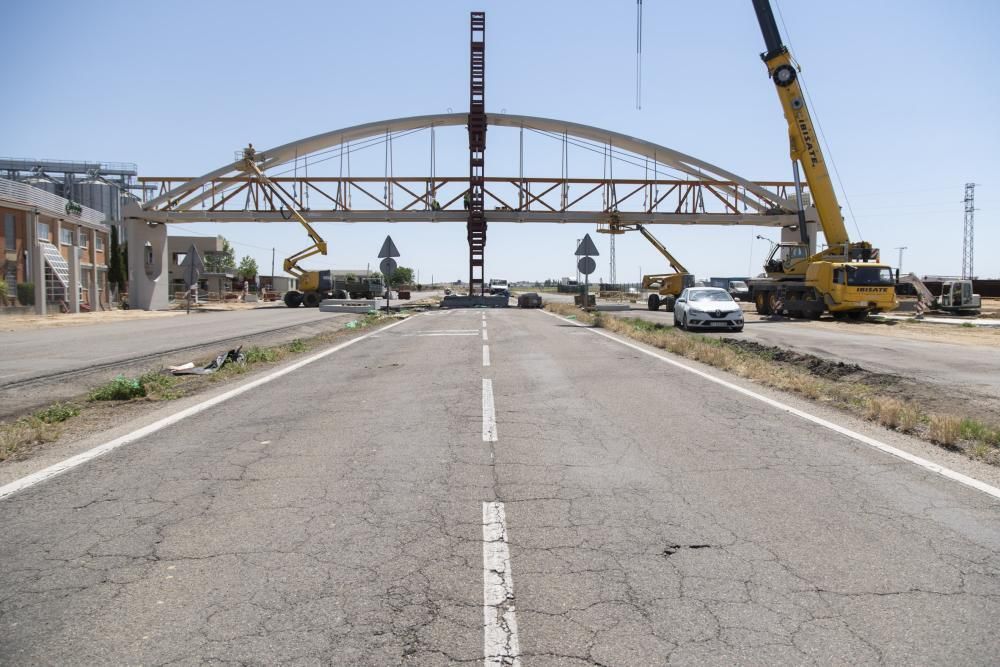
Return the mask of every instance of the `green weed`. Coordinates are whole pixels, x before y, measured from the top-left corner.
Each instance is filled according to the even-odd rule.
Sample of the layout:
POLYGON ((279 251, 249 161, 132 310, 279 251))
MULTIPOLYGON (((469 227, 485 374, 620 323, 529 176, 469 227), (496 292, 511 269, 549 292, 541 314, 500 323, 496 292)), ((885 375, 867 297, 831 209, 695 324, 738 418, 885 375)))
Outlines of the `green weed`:
POLYGON ((80 408, 73 404, 57 403, 34 413, 34 417, 48 424, 52 424, 65 421, 80 414, 80 408))

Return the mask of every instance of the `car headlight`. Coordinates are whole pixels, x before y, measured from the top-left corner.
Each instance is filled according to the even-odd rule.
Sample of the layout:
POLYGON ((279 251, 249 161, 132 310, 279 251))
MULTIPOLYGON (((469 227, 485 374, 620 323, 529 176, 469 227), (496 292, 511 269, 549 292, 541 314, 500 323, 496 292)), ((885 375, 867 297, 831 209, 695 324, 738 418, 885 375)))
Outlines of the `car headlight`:
POLYGON ((708 315, 707 313, 702 311, 696 310, 691 310, 690 313, 692 316, 703 317, 707 317, 708 315))

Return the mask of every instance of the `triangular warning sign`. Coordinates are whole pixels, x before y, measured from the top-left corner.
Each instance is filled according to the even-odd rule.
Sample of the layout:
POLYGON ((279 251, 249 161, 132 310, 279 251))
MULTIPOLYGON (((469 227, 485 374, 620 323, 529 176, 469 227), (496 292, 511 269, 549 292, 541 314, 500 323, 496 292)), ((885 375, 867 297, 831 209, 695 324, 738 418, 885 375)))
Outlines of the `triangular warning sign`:
POLYGON ((390 236, 387 236, 378 255, 379 258, 399 257, 400 254, 390 236))
POLYGON ((599 253, 589 234, 586 234, 580 243, 575 253, 576 256, 599 256, 599 253))

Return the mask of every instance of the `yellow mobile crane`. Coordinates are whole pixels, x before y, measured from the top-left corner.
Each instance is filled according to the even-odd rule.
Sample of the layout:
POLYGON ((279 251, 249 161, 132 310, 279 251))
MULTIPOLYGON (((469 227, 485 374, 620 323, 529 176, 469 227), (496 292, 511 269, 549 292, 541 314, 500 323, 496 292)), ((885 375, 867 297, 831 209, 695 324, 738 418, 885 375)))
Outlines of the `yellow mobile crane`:
POLYGON ((761 56, 776 87, 788 126, 799 221, 800 243, 783 243, 776 245, 764 267, 766 277, 750 281, 757 312, 761 314, 786 314, 790 316, 817 318, 827 310, 836 318, 864 319, 868 314, 892 310, 897 306, 892 269, 879 261, 879 251, 866 241, 850 241, 816 133, 798 79, 798 70, 781 38, 768 0, 752 0, 767 50, 761 56), (820 252, 811 255, 799 174, 800 163, 811 192, 819 223, 828 247, 820 252))

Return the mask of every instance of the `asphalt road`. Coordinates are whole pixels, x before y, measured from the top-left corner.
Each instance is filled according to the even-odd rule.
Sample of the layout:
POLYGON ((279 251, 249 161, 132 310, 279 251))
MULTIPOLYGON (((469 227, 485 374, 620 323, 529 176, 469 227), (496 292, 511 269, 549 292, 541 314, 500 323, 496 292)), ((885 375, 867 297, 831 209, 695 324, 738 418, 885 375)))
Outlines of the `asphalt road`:
MULTIPOLYGON (((914 340, 884 335, 873 329, 865 330, 867 325, 843 323, 837 331, 816 328, 810 322, 789 320, 758 320, 751 316, 741 334, 722 332, 710 334, 745 339, 838 361, 857 364, 871 371, 901 375, 919 380, 974 389, 995 396, 1000 396, 1000 347, 914 340)), ((666 325, 673 325, 673 314, 664 310, 650 311, 640 303, 627 310, 608 314, 636 317, 666 325)), ((573 295, 545 294, 542 299, 570 303, 573 295)))
MULTIPOLYGON (((51 374, 84 369, 97 365, 122 362, 141 356, 156 354, 198 345, 207 345, 299 325, 354 319, 357 315, 323 312, 310 308, 290 309, 281 304, 246 310, 221 311, 201 310, 172 317, 11 331, 0 331, 0 348, 6 353, 0 356, 0 389, 5 384, 51 374)), ((411 301, 434 295, 438 292, 415 292, 411 301)), ((390 303, 393 307, 410 303, 393 299, 390 303)))
POLYGON ((98 324, 0 332, 0 346, 5 352, 0 358, 0 384, 61 372, 86 368, 95 365, 127 360, 135 357, 254 334, 278 328, 343 317, 339 314, 321 313, 316 309, 291 309, 277 306, 237 311, 200 311, 168 317, 98 324))
POLYGON ((422 315, 0 502, 0 664, 199 664, 209 662, 329 664, 445 664, 459 661, 556 665, 747 664, 996 664, 1000 659, 1000 501, 544 313, 514 310, 464 310, 422 315))
MULTIPOLYGON (((790 320, 748 320, 741 334, 722 332, 713 335, 748 339, 767 345, 776 346, 829 359, 857 364, 868 370, 901 375, 930 382, 966 386, 1000 397, 1000 347, 995 347, 906 339, 881 334, 876 331, 864 331, 862 324, 844 323, 839 331, 821 330, 807 322, 790 320)), ((623 314, 667 325, 673 324, 673 313, 636 308, 623 314)))

